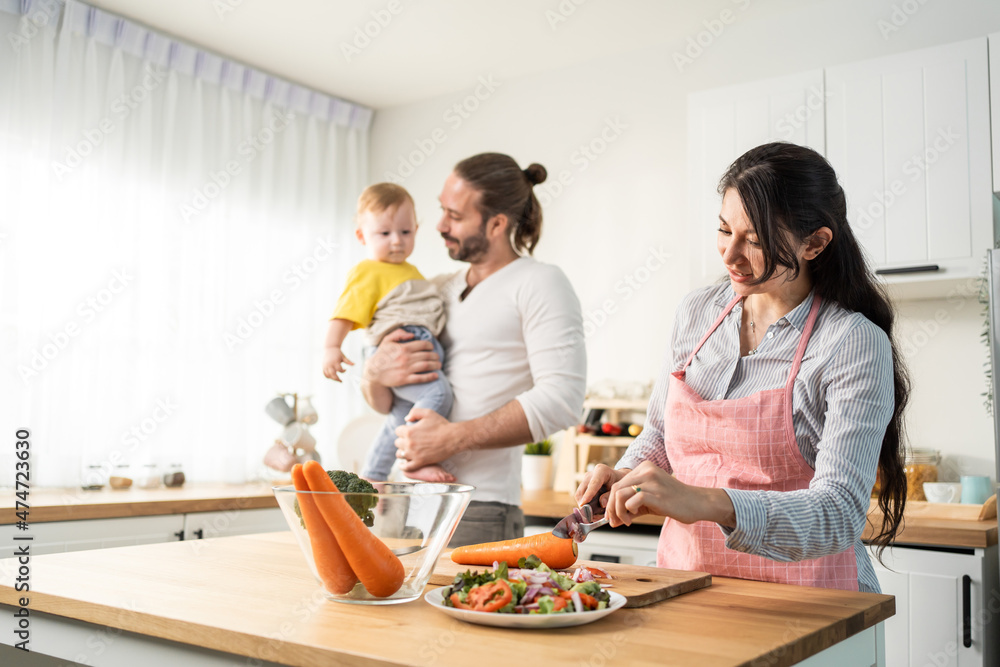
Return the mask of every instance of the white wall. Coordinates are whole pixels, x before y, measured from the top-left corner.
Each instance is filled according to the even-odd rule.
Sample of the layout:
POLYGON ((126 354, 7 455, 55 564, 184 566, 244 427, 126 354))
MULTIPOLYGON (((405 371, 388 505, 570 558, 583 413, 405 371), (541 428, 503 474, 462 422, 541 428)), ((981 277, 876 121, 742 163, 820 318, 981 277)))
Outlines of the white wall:
MULTIPOLYGON (((769 12, 749 0, 705 3, 705 20, 711 22, 728 9, 734 19, 718 33, 692 62, 678 68, 675 59, 704 26, 665 27, 663 45, 585 65, 488 86, 470 79, 466 90, 413 105, 381 110, 376 115, 372 139, 371 180, 399 179, 414 195, 422 225, 413 261, 427 274, 458 269, 447 257, 433 227, 438 218, 437 194, 453 163, 481 151, 507 152, 524 165, 535 160, 549 168, 549 181, 541 190, 545 214, 544 232, 535 256, 563 267, 575 286, 588 321, 589 383, 608 379, 646 382, 654 377, 666 350, 674 309, 691 287, 687 257, 686 180, 686 95, 691 91, 755 80, 974 37, 1000 30, 1000 4, 994 0, 818 1, 769 12), (644 263, 655 268, 660 252, 670 256, 663 268, 647 272, 644 263), (589 144, 601 154, 587 158, 580 148, 589 144), (554 189, 561 172, 568 182, 559 194, 554 189), (629 276, 642 285, 631 291, 623 281, 629 276), (457 104, 466 106, 465 118, 449 108, 457 104), (401 161, 417 167, 400 171, 401 161)), ((912 445, 938 448, 949 455, 953 469, 994 471, 992 423, 982 406, 984 347, 978 340, 983 318, 974 299, 901 304, 901 333, 912 337, 943 308, 949 317, 932 335, 915 337, 922 344, 909 356, 914 389, 908 424, 912 445)))

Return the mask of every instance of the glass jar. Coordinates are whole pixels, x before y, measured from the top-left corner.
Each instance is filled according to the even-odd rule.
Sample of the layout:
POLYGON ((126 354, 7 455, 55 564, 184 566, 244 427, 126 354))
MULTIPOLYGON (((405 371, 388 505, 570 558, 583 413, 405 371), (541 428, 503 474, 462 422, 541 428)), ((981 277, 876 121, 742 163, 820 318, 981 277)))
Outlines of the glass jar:
POLYGON ((90 490, 95 491, 103 489, 108 480, 108 468, 101 464, 96 462, 85 464, 81 472, 81 488, 84 490, 90 490))
POLYGON ((141 467, 136 480, 136 484, 138 488, 147 489, 155 489, 160 487, 161 483, 160 475, 158 466, 154 463, 146 463, 141 467))
POLYGON ((133 483, 131 470, 131 466, 127 464, 117 464, 113 470, 109 480, 109 483, 112 489, 121 490, 127 489, 131 487, 133 483))
POLYGON ((163 482, 166 487, 171 488, 181 487, 185 482, 185 476, 181 464, 175 463, 168 466, 163 476, 163 482))
POLYGON ((926 501, 923 486, 924 482, 936 482, 938 478, 938 469, 941 459, 940 451, 928 449, 913 449, 907 453, 904 465, 904 470, 907 481, 907 500, 926 501))

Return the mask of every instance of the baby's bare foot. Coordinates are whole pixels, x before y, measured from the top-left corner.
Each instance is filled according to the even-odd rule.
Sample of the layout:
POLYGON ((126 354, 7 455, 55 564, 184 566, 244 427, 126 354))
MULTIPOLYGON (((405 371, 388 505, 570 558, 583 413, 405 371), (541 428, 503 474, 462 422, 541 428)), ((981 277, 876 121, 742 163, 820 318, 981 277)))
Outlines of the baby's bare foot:
POLYGON ((449 473, 443 468, 437 465, 429 465, 412 471, 408 471, 404 473, 407 477, 421 481, 437 483, 450 483, 455 481, 455 477, 449 473))

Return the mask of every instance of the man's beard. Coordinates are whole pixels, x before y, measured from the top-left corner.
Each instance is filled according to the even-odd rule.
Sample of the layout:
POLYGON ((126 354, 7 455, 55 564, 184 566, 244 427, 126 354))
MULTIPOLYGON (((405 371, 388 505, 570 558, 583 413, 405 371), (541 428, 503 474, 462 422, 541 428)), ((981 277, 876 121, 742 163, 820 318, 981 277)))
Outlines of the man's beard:
POLYGON ((457 246, 452 248, 448 248, 450 258, 458 261, 473 262, 479 259, 487 252, 489 245, 485 231, 485 224, 483 224, 478 234, 461 241, 453 237, 443 234, 442 237, 457 244, 457 246))

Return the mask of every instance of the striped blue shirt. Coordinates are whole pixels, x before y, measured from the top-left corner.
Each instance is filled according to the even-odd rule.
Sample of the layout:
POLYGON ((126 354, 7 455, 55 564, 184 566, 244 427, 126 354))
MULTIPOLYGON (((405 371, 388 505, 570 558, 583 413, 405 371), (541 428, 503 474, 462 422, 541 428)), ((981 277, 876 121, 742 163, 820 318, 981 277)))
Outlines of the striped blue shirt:
MULTIPOLYGON (((883 437, 894 407, 893 369, 890 342, 882 330, 863 316, 824 299, 793 389, 793 425, 800 452, 816 473, 807 489, 789 492, 726 489, 736 510, 736 529, 724 528, 727 548, 780 561, 798 561, 838 553, 854 545, 861 591, 880 592, 879 584, 861 539, 883 437)), ((736 305, 695 357, 686 373, 685 382, 705 400, 733 399, 784 386, 813 300, 812 292, 800 305, 766 329, 755 355, 740 357, 741 303, 736 305)), ((669 454, 663 442, 663 418, 670 374, 679 369, 728 303, 736 296, 728 282, 694 291, 683 300, 676 314, 671 346, 652 393, 644 429, 618 463, 618 468, 633 468, 646 459, 671 472, 669 454)))

